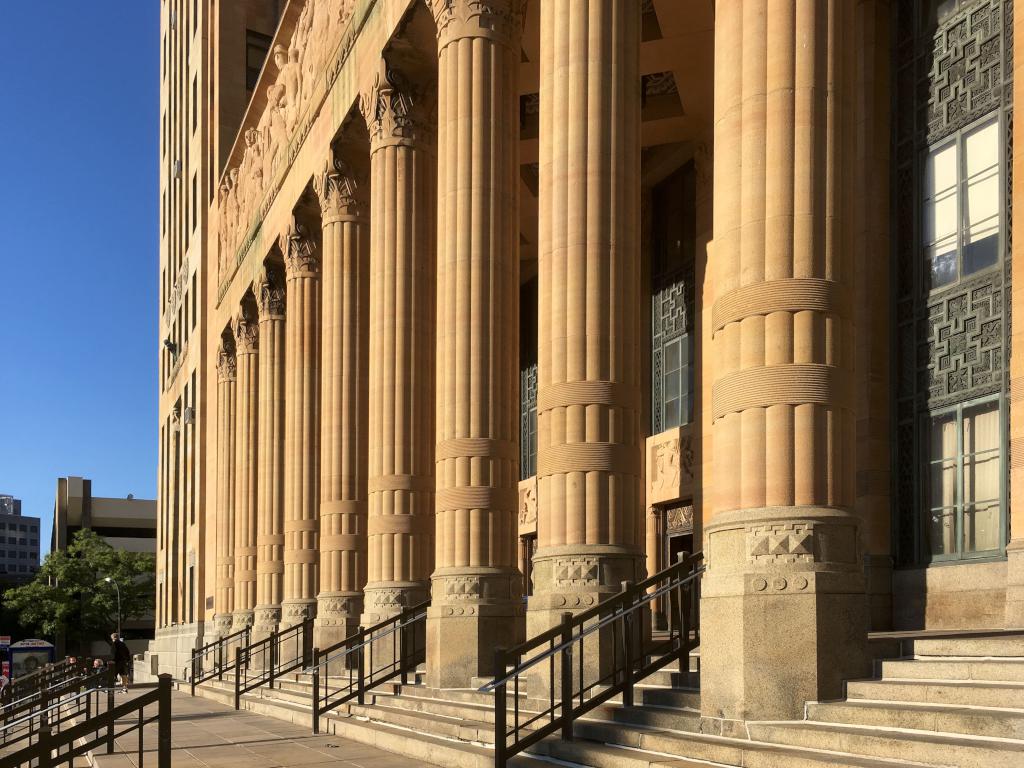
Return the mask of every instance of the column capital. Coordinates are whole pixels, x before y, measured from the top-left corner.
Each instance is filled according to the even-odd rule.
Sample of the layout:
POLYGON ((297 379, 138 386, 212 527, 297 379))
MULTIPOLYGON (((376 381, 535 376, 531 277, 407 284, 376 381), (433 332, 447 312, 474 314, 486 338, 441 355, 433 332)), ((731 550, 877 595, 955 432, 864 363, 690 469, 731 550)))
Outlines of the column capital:
POLYGON ((293 216, 285 230, 279 235, 278 243, 284 259, 287 278, 291 279, 299 277, 315 276, 319 273, 320 263, 320 254, 308 227, 293 216))
POLYGON ((513 48, 517 54, 526 16, 527 0, 428 0, 436 22, 439 54, 448 43, 464 38, 485 38, 513 48))
POLYGON ((436 116, 431 108, 431 101, 423 89, 414 85, 400 72, 391 66, 382 58, 372 86, 361 95, 359 106, 370 135, 371 153, 380 147, 389 144, 425 145, 435 131, 436 116))
POLYGON ((278 267, 268 264, 263 267, 255 282, 254 289, 258 311, 259 319, 279 318, 283 317, 285 312, 286 294, 285 282, 281 271, 278 267))
POLYGON ((233 332, 227 332, 223 336, 218 349, 217 365, 219 382, 233 382, 236 378, 236 346, 233 332))
POLYGON ((243 309, 238 314, 234 320, 235 354, 251 354, 257 352, 259 332, 257 319, 243 309))
POLYGON ((322 172, 315 175, 313 179, 313 186, 319 200, 324 221, 343 216, 361 218, 367 215, 369 202, 367 173, 337 157, 331 157, 322 172))

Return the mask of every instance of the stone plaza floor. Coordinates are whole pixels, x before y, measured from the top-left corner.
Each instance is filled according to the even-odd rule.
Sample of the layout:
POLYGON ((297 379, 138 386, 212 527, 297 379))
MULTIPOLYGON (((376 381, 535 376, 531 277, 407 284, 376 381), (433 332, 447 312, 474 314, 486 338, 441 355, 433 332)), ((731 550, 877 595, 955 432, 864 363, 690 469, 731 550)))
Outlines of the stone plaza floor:
MULTIPOLYGON (((174 690, 172 694, 172 768, 294 768, 310 766, 336 768, 408 768, 430 764, 384 751, 336 736, 313 736, 308 728, 246 711, 237 711, 227 706, 174 690)), ((102 747, 94 752, 95 768, 138 768, 138 734, 133 732, 117 740, 115 754, 107 755, 102 747)), ((157 727, 155 723, 146 727, 144 735, 144 768, 157 768, 157 727)), ((121 703, 142 689, 116 699, 121 703)))

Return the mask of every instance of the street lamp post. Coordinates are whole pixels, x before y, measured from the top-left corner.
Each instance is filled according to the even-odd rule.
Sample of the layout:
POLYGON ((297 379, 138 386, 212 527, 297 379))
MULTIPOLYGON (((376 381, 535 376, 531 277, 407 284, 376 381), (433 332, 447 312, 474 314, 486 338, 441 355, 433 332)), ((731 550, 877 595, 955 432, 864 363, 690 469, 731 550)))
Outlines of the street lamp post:
POLYGON ((118 584, 110 577, 105 577, 104 581, 111 584, 115 587, 117 599, 117 631, 119 638, 121 634, 121 606, 119 588, 118 584))

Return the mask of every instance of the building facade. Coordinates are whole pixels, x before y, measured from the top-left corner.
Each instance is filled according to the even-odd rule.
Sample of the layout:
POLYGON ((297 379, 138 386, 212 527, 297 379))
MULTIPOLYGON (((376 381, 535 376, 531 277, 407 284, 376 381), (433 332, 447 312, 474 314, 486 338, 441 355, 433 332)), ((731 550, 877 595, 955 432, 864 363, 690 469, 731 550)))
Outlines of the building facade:
POLYGON ((160 476, 157 641, 161 669, 178 672, 194 644, 252 625, 256 637, 314 616, 319 646, 428 598, 427 681, 440 689, 493 673, 493 647, 537 632, 698 548, 707 562, 702 605, 702 710, 725 723, 752 714, 786 716, 864 669, 867 630, 1024 626, 1024 526, 1013 524, 1024 468, 1011 458, 1024 421, 1011 390, 1023 370, 1012 356, 1015 248, 1013 241, 1015 42, 1012 0, 717 1, 421 0, 162 1, 160 476), (789 662, 769 668, 764 657, 785 652, 789 662))
MULTIPOLYGON (((76 533, 82 530, 92 530, 114 549, 142 553, 157 553, 157 504, 155 500, 138 499, 129 494, 126 498, 97 497, 92 494, 92 480, 68 475, 57 480, 50 549, 54 551, 64 550, 72 541, 76 533)), ((148 615, 127 620, 122 624, 122 635, 134 651, 143 652, 155 636, 155 615, 148 615)), ((101 638, 93 643, 91 652, 101 654, 109 653, 109 645, 101 638)), ((63 650, 64 638, 58 637, 58 649, 63 650)))
POLYGON ((32 579, 40 564, 40 518, 34 517, 22 516, 22 502, 10 495, 0 494, 0 579, 7 582, 27 581, 32 579))

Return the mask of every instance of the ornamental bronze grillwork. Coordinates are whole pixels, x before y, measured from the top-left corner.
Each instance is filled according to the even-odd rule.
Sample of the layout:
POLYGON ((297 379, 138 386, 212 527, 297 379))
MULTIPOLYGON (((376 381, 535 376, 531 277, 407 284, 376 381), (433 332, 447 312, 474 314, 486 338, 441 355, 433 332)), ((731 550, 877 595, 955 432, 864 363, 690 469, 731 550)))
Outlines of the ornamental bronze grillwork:
POLYGON ((895 440, 893 467, 893 506, 897 565, 917 563, 922 547, 916 519, 924 506, 920 485, 921 438, 915 424, 927 412, 1008 390, 1011 189, 1013 0, 977 0, 963 3, 957 11, 933 29, 922 29, 922 2, 897 3, 893 87, 892 269, 895 440), (932 292, 927 291, 919 206, 927 149, 988 115, 1001 115, 1005 139, 1003 227, 1003 256, 998 266, 961 279, 958 283, 932 292))

